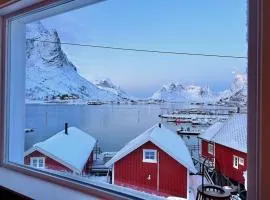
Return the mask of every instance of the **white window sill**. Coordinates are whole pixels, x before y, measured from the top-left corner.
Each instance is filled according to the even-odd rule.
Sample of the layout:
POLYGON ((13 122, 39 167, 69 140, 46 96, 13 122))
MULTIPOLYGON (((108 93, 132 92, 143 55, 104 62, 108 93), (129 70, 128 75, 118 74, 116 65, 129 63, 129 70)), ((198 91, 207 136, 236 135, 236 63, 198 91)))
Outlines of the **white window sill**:
POLYGON ((0 167, 0 185, 7 188, 24 195, 34 199, 43 200, 51 199, 58 200, 66 199, 73 200, 80 200, 99 199, 97 198, 83 193, 78 191, 55 184, 36 178, 25 175, 5 168, 0 167))
POLYGON ((144 159, 143 162, 146 163, 157 163, 157 161, 156 160, 144 159))

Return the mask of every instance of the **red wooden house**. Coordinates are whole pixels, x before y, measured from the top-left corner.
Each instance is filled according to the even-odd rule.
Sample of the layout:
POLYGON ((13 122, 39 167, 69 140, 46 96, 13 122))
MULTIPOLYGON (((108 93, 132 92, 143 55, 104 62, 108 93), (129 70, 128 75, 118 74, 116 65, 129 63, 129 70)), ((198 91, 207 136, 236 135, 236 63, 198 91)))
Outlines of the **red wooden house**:
POLYGON ((246 183, 243 174, 247 169, 247 115, 243 114, 237 114, 226 122, 223 123, 219 122, 213 125, 208 129, 200 136, 201 140, 201 153, 203 157, 213 157, 215 169, 227 177, 242 184, 246 183))
POLYGON ((95 139, 87 133, 75 127, 67 127, 66 125, 65 130, 58 133, 44 141, 36 144, 31 148, 25 152, 24 159, 24 163, 33 167, 41 169, 54 170, 64 172, 68 172, 78 174, 87 174, 92 166, 93 158, 93 149, 96 143, 96 139, 95 139))
POLYGON ((125 146, 110 160, 106 164, 108 167, 112 166, 112 183, 118 185, 129 187, 139 190, 166 196, 176 196, 184 198, 188 198, 189 172, 197 173, 194 166, 189 152, 183 140, 174 132, 166 128, 164 125, 158 124, 149 129, 131 141, 125 146))

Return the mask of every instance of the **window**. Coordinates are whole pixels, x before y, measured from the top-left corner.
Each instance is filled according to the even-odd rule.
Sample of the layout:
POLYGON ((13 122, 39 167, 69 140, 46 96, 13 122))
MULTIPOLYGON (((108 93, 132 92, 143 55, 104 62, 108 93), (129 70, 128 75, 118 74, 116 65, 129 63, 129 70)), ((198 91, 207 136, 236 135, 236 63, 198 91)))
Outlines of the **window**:
POLYGON ((240 157, 239 158, 239 165, 245 166, 244 165, 244 158, 240 157))
POLYGON ((208 143, 208 152, 209 154, 214 155, 214 145, 210 143, 208 143))
POLYGON ((43 157, 31 157, 30 160, 30 166, 37 168, 45 168, 45 158, 43 157))
POLYGON ((233 156, 233 167, 237 169, 238 169, 238 163, 239 165, 238 157, 237 156, 233 156))
POLYGON ((157 150, 144 149, 143 152, 143 162, 154 163, 158 162, 157 161, 157 150))
MULTIPOLYGON (((100 139, 102 145, 109 144, 108 140, 113 141, 110 147, 106 146, 105 151, 117 151, 121 148, 111 149, 116 146, 116 142, 119 147, 126 143, 125 138, 129 139, 136 136, 130 134, 141 134, 136 128, 143 130, 149 128, 149 124, 159 121, 158 114, 163 112, 163 110, 177 110, 179 105, 175 103, 174 94, 170 95, 171 92, 178 91, 187 90, 187 99, 191 98, 198 99, 197 96, 202 97, 209 95, 206 90, 191 86, 185 87, 179 84, 170 83, 169 87, 163 87, 156 92, 148 89, 139 94, 157 97, 157 99, 145 100, 145 98, 139 99, 130 99, 126 97, 126 93, 121 91, 119 87, 114 87, 110 81, 106 80, 98 82, 94 84, 88 84, 87 80, 78 76, 77 71, 71 62, 67 59, 68 55, 74 55, 71 53, 63 54, 61 47, 60 40, 56 34, 45 35, 51 33, 40 25, 32 30, 42 30, 42 35, 46 39, 55 39, 55 41, 39 41, 36 38, 37 33, 31 34, 34 38, 28 38, 27 49, 27 68, 25 76, 24 66, 20 67, 16 64, 25 63, 18 61, 25 55, 19 52, 21 48, 21 44, 25 44, 25 38, 20 35, 19 39, 11 40, 11 50, 12 54, 11 59, 15 60, 11 62, 13 67, 9 70, 10 76, 8 80, 10 83, 8 90, 10 98, 10 103, 9 107, 11 115, 8 126, 10 134, 9 142, 11 140, 9 160, 18 163, 23 163, 23 158, 16 157, 14 153, 18 145, 14 141, 23 144, 25 139, 26 148, 21 148, 17 154, 22 155, 23 151, 28 149, 38 142, 43 142, 44 138, 49 138, 51 135, 56 134, 56 130, 63 130, 62 123, 67 121, 80 127, 81 126, 85 128, 85 121, 89 119, 89 131, 96 137, 101 137, 100 131, 105 135, 108 133, 120 133, 119 129, 123 126, 123 130, 127 137, 124 134, 119 137, 112 137, 117 139, 113 140, 109 137, 105 137, 100 139), (36 138, 35 134, 28 131, 18 139, 13 133, 21 132, 26 129, 42 132, 40 135, 44 133, 49 134, 42 138, 36 138), (164 106, 155 106, 165 102, 168 103, 169 109, 165 108, 159 111, 155 111, 155 115, 151 115, 154 108, 164 106), (80 98, 86 100, 90 92, 91 101, 87 102, 79 101, 80 98), (97 99, 96 101, 92 95, 91 91, 99 97, 104 97, 104 99, 97 99), (25 85, 24 76, 27 77, 26 91, 21 91, 25 85), (41 66, 36 70, 28 70, 34 68, 38 62, 41 66), (146 112, 140 109, 136 110, 140 105, 143 109, 147 108, 146 112), (70 72, 69 76, 65 76, 62 72, 70 72), (59 81, 50 77, 57 77, 60 73, 59 81), (50 74, 49 69, 54 69, 55 73, 50 74), (16 126, 11 124, 12 121, 16 121, 16 126), (84 106, 76 105, 83 102, 84 106), (69 70, 58 70, 66 68, 67 66, 69 70), (74 84, 68 85, 74 79, 74 84), (144 128, 138 127, 148 124, 144 128), (34 55, 37 52, 42 55, 34 55), (21 102, 20 94, 23 98, 21 102), (80 110, 83 106, 85 110, 80 110), (23 120, 13 120, 18 118, 23 120), (55 45, 56 40, 59 44, 55 45), (25 99, 25 93, 28 97, 25 99), (41 102, 41 105, 35 102, 41 102), (147 107, 143 104, 149 104, 147 107), (117 103, 114 99, 118 99, 117 103), (25 109, 27 114, 24 114, 25 109), (109 129, 105 130, 106 126, 109 129), (51 67, 53 65, 58 67, 51 67)), ((145 81, 153 80, 148 77, 141 76, 140 72, 135 72, 133 70, 128 70, 134 76, 135 83, 132 82, 132 78, 126 77, 129 73, 120 73, 115 70, 116 68, 110 64, 110 70, 107 69, 99 72, 96 74, 102 74, 113 69, 115 74, 123 74, 123 80, 127 81, 132 92, 133 86, 137 85, 136 79, 139 77, 145 81)), ((143 162, 155 163, 159 160, 157 150, 149 149, 143 149, 143 162)), ((33 157, 30 164, 33 168, 45 168, 45 159, 33 157)), ((160 62, 154 63, 154 69, 149 75, 154 72, 163 76, 164 70, 158 72, 161 68, 156 66, 157 63, 164 63, 168 68, 167 60, 170 60, 166 58, 160 62)), ((102 62, 111 59, 104 59, 106 52, 102 52, 93 60, 101 60, 102 62)), ((173 68, 169 70, 165 67, 165 71, 173 75, 182 74, 177 72, 178 68, 173 68)), ((213 144, 208 144, 208 153, 214 156, 215 152, 213 144)), ((190 123, 195 125, 207 123, 194 118, 194 121, 186 120, 190 123)), ((100 64, 93 62, 92 65, 84 64, 88 66, 103 66, 107 63, 100 64)), ((13 29, 13 36, 19 33, 21 29, 13 29)), ((178 60, 176 63, 171 62, 170 65, 179 66, 178 60)), ((179 77, 171 77, 170 81, 174 79, 181 81, 179 77)), ((151 84, 146 81, 141 88, 151 84)), ((162 56, 157 56, 153 60, 159 60, 162 56)), ((85 50, 77 50, 83 55, 85 50)), ((114 65, 125 66, 125 64, 119 63, 114 65)), ((72 134, 68 127, 67 135, 72 134)), ((168 116, 174 117, 171 111, 168 116)), ((110 58, 116 58, 114 54, 110 58)), ((182 95, 178 99, 183 100, 182 95)), ((68 43, 63 41, 64 46, 68 43)), ((220 105, 225 104, 223 100, 220 105)), ((115 50, 120 48, 110 48, 115 50)), ((134 66, 139 64, 134 62, 134 66)), ((65 138, 69 136, 61 135, 65 138)), ((137 57, 132 55, 130 58, 137 57)), ((137 61, 142 59, 135 58, 137 61)), ((138 93, 137 88, 134 92, 138 93)), ((58 160, 62 161, 61 156, 58 160)), ((115 61, 122 59, 113 59, 115 61)), ((197 105, 203 104, 198 102, 197 105)), ((188 126, 187 130, 191 130, 188 126)), ((92 60, 90 58, 85 60, 92 60)), ((67 146, 62 145, 63 148, 67 146)), ((101 51, 105 50, 101 48, 101 51)), ((200 113, 200 111, 194 113, 200 113)))

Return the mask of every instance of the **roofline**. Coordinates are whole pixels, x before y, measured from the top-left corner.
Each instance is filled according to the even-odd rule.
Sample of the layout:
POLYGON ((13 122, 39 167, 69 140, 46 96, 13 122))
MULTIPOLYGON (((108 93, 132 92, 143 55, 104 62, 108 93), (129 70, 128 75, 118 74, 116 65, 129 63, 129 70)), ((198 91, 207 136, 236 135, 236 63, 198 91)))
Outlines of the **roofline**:
POLYGON ((35 146, 25 152, 24 155, 24 157, 29 155, 30 154, 35 151, 38 151, 43 154, 53 159, 54 160, 55 160, 66 167, 72 170, 73 171, 80 172, 81 174, 82 170, 80 170, 75 167, 74 167, 61 159, 60 159, 46 151, 38 147, 35 146))
POLYGON ((147 136, 147 140, 144 140, 133 147, 128 151, 118 158, 113 161, 112 162, 113 158, 106 163, 105 164, 106 167, 110 167, 111 166, 129 154, 147 142, 149 142, 149 141, 153 143, 165 152, 171 157, 175 160, 180 164, 184 166, 185 168, 191 172, 196 173, 197 171, 194 166, 193 166, 195 170, 191 170, 192 166, 189 166, 185 163, 180 162, 173 156, 164 148, 163 148, 156 142, 151 139, 150 140, 147 136))
POLYGON ((212 141, 209 141, 214 143, 228 148, 239 151, 243 153, 246 153, 247 155, 247 151, 245 151, 238 149, 225 145, 218 142, 212 141))

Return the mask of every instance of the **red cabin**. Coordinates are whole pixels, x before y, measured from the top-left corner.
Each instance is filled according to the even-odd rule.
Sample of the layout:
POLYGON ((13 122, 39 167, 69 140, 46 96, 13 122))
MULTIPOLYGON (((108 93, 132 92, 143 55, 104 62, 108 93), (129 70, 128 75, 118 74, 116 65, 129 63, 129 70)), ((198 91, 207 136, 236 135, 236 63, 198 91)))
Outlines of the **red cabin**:
POLYGON ((54 170, 63 172, 67 172, 79 174, 86 174, 90 171, 93 161, 93 149, 96 143, 96 139, 95 139, 87 133, 75 127, 66 128, 66 129, 58 133, 46 140, 42 142, 35 144, 32 148, 25 152, 24 159, 24 163, 33 167, 41 169, 54 170))
POLYGON ((196 170, 194 166, 189 152, 183 140, 174 132, 168 129, 163 125, 159 124, 152 127, 131 141, 116 154, 111 160, 106 163, 108 167, 112 166, 112 184, 114 184, 132 188, 141 191, 152 193, 163 196, 175 196, 184 198, 188 198, 188 185, 190 172, 196 173, 196 170))
POLYGON ((215 169, 231 179, 243 184, 245 183, 245 179, 243 175, 247 168, 247 116, 244 114, 237 114, 226 122, 223 123, 219 122, 216 123, 207 129, 200 138, 202 139, 201 144, 201 153, 203 157, 213 157, 214 159, 215 169))

